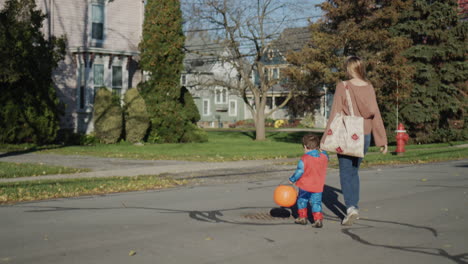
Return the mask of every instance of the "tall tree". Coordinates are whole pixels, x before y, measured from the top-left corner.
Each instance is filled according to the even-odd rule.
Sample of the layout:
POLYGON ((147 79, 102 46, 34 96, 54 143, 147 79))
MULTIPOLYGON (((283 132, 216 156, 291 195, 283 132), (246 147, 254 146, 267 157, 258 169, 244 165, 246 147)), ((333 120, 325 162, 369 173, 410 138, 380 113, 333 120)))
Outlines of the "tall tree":
POLYGON ((430 1, 415 0, 412 5, 403 12, 400 23, 393 27, 392 32, 396 35, 411 38, 413 45, 403 53, 415 70, 415 75, 412 83, 413 87, 410 96, 403 100, 401 106, 401 117, 408 126, 408 130, 411 136, 419 142, 462 140, 468 138, 467 124, 468 120, 467 111, 468 95, 467 78, 468 74, 467 45, 468 23, 457 15, 457 2, 448 0, 430 1))
POLYGON ((53 141, 59 128, 59 121, 60 109, 52 78, 52 72, 65 53, 65 39, 52 37, 47 40, 41 31, 42 24, 46 16, 36 9, 35 0, 8 0, 0 12, 0 67, 0 85, 1 89, 0 98, 0 143, 19 143, 23 142, 46 143, 53 141))
POLYGON ((388 28, 396 24, 400 13, 409 6, 409 2, 400 0, 390 1, 357 0, 355 1, 337 0, 324 1, 320 6, 324 13, 324 17, 315 23, 311 24, 311 40, 308 46, 299 52, 290 54, 288 60, 294 65, 288 70, 292 80, 307 88, 306 92, 313 93, 325 86, 333 92, 337 82, 346 78, 343 66, 346 57, 353 55, 361 56, 367 63, 367 69, 368 76, 375 88, 379 104, 386 127, 389 132, 395 129, 397 86, 401 97, 407 96, 411 89, 410 80, 413 72, 411 67, 405 65, 406 59, 400 55, 402 51, 409 47, 411 42, 405 36, 394 36, 388 32, 388 28))
POLYGON ((180 142, 186 133, 192 133, 196 126, 194 126, 187 110, 181 99, 180 80, 181 72, 183 68, 183 60, 184 56, 183 47, 185 38, 182 29, 182 16, 179 0, 149 0, 146 5, 145 10, 145 18, 143 28, 143 38, 139 46, 141 57, 140 65, 143 70, 149 73, 149 80, 140 85, 141 93, 145 100, 148 112, 150 115, 151 124, 148 141, 153 142, 180 142))
POLYGON ((267 51, 278 37, 283 29, 287 26, 286 21, 292 20, 298 5, 292 4, 299 1, 265 0, 195 0, 188 6, 187 17, 192 24, 199 23, 206 28, 212 29, 211 38, 219 40, 215 43, 209 42, 204 46, 188 49, 193 53, 220 61, 232 67, 232 72, 221 78, 214 77, 202 84, 208 86, 218 86, 225 87, 233 93, 240 95, 243 99, 254 120, 256 131, 256 140, 265 140, 265 119, 279 109, 287 104, 294 92, 293 86, 286 95, 285 99, 281 104, 270 111, 266 109, 268 94, 274 85, 279 83, 279 80, 270 78, 266 66, 267 51), (252 77, 257 74, 258 82, 252 77))

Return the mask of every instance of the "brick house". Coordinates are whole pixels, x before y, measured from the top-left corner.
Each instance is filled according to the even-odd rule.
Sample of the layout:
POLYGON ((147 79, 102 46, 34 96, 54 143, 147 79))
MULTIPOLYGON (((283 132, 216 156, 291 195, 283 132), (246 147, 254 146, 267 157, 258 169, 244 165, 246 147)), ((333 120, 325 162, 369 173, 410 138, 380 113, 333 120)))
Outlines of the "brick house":
MULTIPOLYGON (((59 99, 65 106, 65 113, 61 120, 61 127, 75 132, 88 133, 93 131, 92 115, 95 90, 101 87, 106 87, 112 90, 115 94, 122 95, 128 89, 135 86, 141 81, 142 75, 138 68, 138 46, 142 33, 145 1, 139 0, 44 0, 36 2, 37 8, 41 9, 47 17, 43 25, 44 36, 67 36, 67 46, 65 59, 59 63, 59 67, 55 70, 53 77, 59 99)), ((0 0, 0 8, 4 6, 5 0, 0 0)))

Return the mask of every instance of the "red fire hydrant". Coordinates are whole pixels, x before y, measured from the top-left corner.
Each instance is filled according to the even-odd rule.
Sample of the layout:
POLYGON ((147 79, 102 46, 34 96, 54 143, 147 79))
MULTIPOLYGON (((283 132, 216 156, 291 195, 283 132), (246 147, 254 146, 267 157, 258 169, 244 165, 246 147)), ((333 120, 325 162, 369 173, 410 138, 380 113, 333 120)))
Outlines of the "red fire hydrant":
POLYGON ((397 143, 396 154, 399 155, 403 155, 405 151, 405 145, 409 139, 409 135, 407 134, 405 129, 402 123, 399 123, 398 127, 396 131, 397 132, 396 139, 397 143))

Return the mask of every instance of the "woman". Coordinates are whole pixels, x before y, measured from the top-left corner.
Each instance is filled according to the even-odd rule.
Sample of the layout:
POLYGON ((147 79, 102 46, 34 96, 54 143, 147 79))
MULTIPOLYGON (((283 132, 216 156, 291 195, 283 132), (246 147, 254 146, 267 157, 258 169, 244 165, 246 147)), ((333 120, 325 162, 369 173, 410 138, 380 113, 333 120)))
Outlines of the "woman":
MULTIPOLYGON (((387 140, 386 133, 377 103, 374 89, 371 83, 367 80, 363 63, 359 57, 353 56, 347 58, 345 66, 349 80, 337 84, 330 116, 325 131, 328 131, 331 122, 337 113, 343 112, 347 115, 351 115, 347 104, 345 86, 346 85, 350 93, 355 116, 362 116, 364 119, 364 132, 365 136, 364 143, 364 153, 366 153, 371 141, 371 132, 376 146, 380 146, 383 154, 387 153, 387 140)), ((359 176, 358 172, 362 158, 338 154, 339 167, 341 188, 347 210, 346 215, 342 221, 342 225, 352 225, 358 217, 358 207, 360 187, 359 176)), ((326 137, 325 132, 321 140, 323 143, 326 137)))

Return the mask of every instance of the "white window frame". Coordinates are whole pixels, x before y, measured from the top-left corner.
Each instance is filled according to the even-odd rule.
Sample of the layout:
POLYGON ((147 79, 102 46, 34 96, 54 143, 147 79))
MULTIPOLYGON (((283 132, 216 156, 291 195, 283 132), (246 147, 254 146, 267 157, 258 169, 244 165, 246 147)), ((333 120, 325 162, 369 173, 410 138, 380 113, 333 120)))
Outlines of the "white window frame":
POLYGON ((105 1, 103 0, 92 0, 90 4, 89 5, 89 14, 88 12, 89 18, 89 35, 90 45, 93 46, 102 46, 106 38, 106 8, 105 1), (92 29, 93 20, 93 16, 92 9, 93 11, 93 6, 102 6, 103 10, 103 18, 102 25, 103 23, 102 35, 102 39, 97 39, 93 38, 92 29))
POLYGON ((211 113, 210 104, 210 100, 208 99, 203 99, 202 102, 202 115, 205 116, 209 116, 211 113), (206 112, 205 109, 205 102, 207 106, 206 108, 206 112))
POLYGON ((111 68, 111 79, 110 77, 111 85, 111 89, 114 94, 114 89, 120 89, 120 92, 119 97, 122 97, 124 82, 124 69, 122 65, 112 65, 111 68), (114 67, 120 67, 121 69, 121 85, 120 87, 116 86, 114 86, 113 82, 113 78, 114 70, 113 72, 114 67))
POLYGON ((222 87, 219 87, 215 88, 215 104, 227 104, 228 98, 227 100, 228 96, 227 88, 222 87), (218 99, 218 91, 220 95, 218 99), (223 94, 224 92, 224 96, 223 94))
POLYGON ((273 68, 272 71, 272 79, 273 79, 275 80, 280 78, 279 68, 273 68), (276 71, 276 75, 275 77, 275 73, 276 71))
POLYGON ((237 100, 233 99, 230 99, 229 102, 229 111, 228 109, 229 113, 229 116, 237 116, 238 109, 237 106, 237 100), (231 105, 232 102, 234 102, 234 111, 230 111, 232 110, 231 105))
POLYGON ((92 85, 90 91, 90 99, 89 99, 91 104, 94 104, 95 96, 97 92, 97 88, 104 87, 106 87, 105 70, 106 66, 102 63, 93 63, 92 68, 92 85), (97 65, 102 66, 102 85, 96 84, 96 66, 99 66, 97 65))

